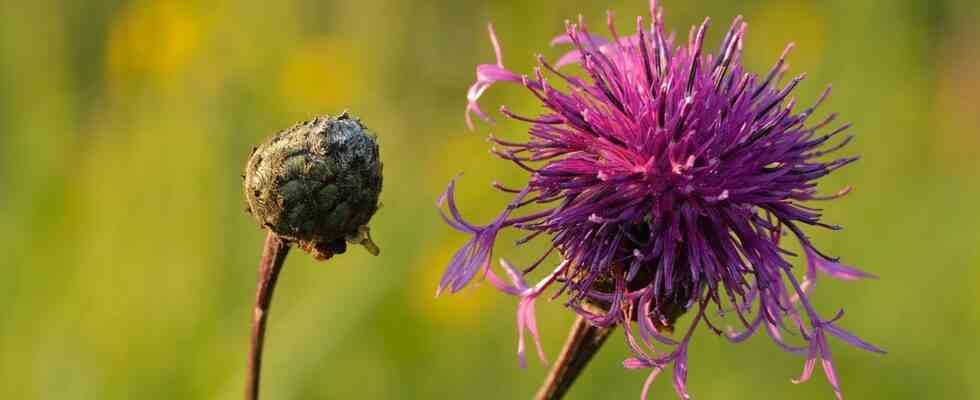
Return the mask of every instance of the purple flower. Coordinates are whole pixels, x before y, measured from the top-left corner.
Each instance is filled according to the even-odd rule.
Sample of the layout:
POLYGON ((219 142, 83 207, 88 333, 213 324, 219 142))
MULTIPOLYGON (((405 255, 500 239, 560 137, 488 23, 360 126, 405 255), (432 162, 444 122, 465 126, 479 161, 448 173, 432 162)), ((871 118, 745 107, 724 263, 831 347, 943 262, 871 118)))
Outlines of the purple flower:
POLYGON ((811 117, 830 89, 812 106, 798 112, 790 92, 805 78, 802 74, 782 84, 790 46, 763 77, 743 70, 741 56, 746 24, 736 17, 716 54, 707 54, 702 45, 709 21, 691 29, 687 44, 675 45, 672 35, 665 34, 662 13, 651 0, 652 23, 647 30, 642 18, 636 18, 636 34, 620 37, 609 14, 610 39, 591 34, 580 17, 576 24, 566 22, 566 31, 551 43, 573 45, 573 49, 552 65, 539 56, 533 77, 518 75, 504 66, 497 38, 489 28, 497 63, 477 66, 477 81, 469 90, 465 117, 472 128, 471 113, 489 121, 477 102, 486 89, 498 82, 518 83, 539 99, 547 112, 535 117, 520 116, 501 106, 504 115, 530 124, 528 141, 513 142, 491 137, 495 154, 527 171, 531 178, 522 189, 493 185, 514 198, 501 215, 485 226, 464 221, 453 198, 455 178, 438 203, 449 226, 473 236, 453 257, 438 288, 457 292, 479 275, 504 292, 518 297, 519 354, 523 363, 525 329, 538 343, 533 304, 547 290, 567 296, 567 305, 598 327, 622 324, 634 356, 624 361, 625 368, 651 368, 642 397, 657 374, 672 364, 675 390, 686 399, 687 351, 694 330, 702 325, 734 342, 743 342, 762 327, 781 349, 807 357, 799 383, 808 379, 818 359, 838 399, 841 395, 827 342, 828 334, 867 351, 884 352, 836 326, 841 314, 828 319, 816 314, 808 298, 819 271, 844 280, 872 277, 820 252, 804 233, 805 226, 840 229, 820 221, 821 213, 806 203, 842 197, 849 189, 827 196, 817 196, 817 180, 850 163, 858 157, 825 158, 847 144, 851 137, 837 138, 849 125, 829 130, 834 114, 812 124, 811 117), (539 237, 550 239, 550 250, 522 272, 503 259, 500 265, 512 283, 504 282, 491 268, 492 250, 499 231, 510 228, 526 232, 519 245, 539 237), (780 246, 785 234, 801 244, 808 264, 802 280, 795 277, 787 258, 796 255, 780 246), (564 260, 540 282, 530 287, 525 277, 555 252, 564 260), (690 311, 695 317, 678 340, 668 337, 678 317, 690 311), (739 327, 722 328, 710 318, 728 313, 739 327), (783 334, 795 331, 804 343, 797 345, 784 340, 783 334), (608 311, 594 314, 586 304, 598 306, 608 311), (519 215, 527 204, 537 210, 519 215), (573 65, 575 74, 561 68, 573 65))

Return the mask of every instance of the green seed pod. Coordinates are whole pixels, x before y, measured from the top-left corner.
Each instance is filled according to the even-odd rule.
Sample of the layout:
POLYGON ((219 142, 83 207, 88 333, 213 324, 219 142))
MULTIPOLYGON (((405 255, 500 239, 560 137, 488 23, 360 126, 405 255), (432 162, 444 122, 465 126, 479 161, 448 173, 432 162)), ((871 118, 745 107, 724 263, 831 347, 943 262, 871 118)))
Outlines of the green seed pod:
POLYGON ((382 183, 382 169, 376 137, 357 118, 351 118, 346 112, 337 118, 318 117, 279 132, 253 151, 246 167, 244 182, 244 193, 251 213, 259 223, 283 238, 296 243, 318 259, 325 259, 345 251, 347 242, 362 244, 375 256, 379 250, 370 238, 367 224, 377 209, 382 183))

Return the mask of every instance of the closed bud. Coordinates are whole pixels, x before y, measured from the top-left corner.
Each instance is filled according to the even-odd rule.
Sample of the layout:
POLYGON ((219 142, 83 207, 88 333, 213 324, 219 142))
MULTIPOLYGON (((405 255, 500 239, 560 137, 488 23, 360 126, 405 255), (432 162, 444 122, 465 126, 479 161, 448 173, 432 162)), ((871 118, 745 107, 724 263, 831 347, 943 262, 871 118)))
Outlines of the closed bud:
POLYGON ((352 118, 346 112, 338 117, 317 117, 279 132, 254 150, 246 166, 244 192, 251 213, 260 224, 285 239, 293 242, 320 260, 345 252, 347 242, 364 245, 372 254, 377 255, 380 249, 370 240, 367 224, 377 210, 382 183, 382 164, 379 158, 379 147, 376 138, 359 119, 352 118))

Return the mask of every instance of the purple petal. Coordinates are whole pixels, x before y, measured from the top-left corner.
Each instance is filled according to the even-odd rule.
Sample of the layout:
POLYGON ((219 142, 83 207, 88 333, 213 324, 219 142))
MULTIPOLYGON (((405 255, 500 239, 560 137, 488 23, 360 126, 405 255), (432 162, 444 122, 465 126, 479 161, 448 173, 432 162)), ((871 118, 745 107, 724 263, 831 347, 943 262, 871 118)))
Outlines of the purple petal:
POLYGON ((528 287, 522 274, 516 270, 512 264, 505 259, 501 258, 499 261, 499 263, 513 283, 515 287, 523 291, 528 290, 528 287))
POLYGON ((519 304, 517 313, 519 336, 518 351, 518 355, 522 368, 526 368, 525 353, 525 340, 524 333, 525 329, 530 333, 535 344, 539 358, 544 365, 548 365, 547 358, 542 347, 540 340, 540 336, 537 329, 534 305, 536 295, 529 295, 522 298, 519 304))
MULTIPOLYGON (((517 82, 521 82, 522 78, 504 67, 492 64, 483 64, 478 66, 476 72, 477 78, 477 82, 482 82, 490 84, 502 81, 517 82)), ((482 91, 475 92, 470 91, 467 96, 468 100, 475 101, 482 93, 482 91)))
POLYGON ((659 367, 655 367, 648 376, 645 381, 641 392, 640 399, 643 400, 647 399, 649 391, 652 386, 652 384, 661 371, 662 369, 659 367))
POLYGON ((521 83, 523 78, 504 67, 501 48, 494 31, 492 25, 488 25, 488 32, 495 52, 496 64, 481 64, 476 67, 476 80, 467 93, 467 106, 464 115, 467 124, 470 129, 474 129, 471 114, 475 114, 485 121, 492 122, 491 118, 479 108, 478 100, 486 90, 496 82, 505 81, 521 83))
POLYGON ((842 329, 830 323, 827 323, 822 325, 826 332, 856 347, 872 352, 882 354, 888 354, 885 350, 864 341, 853 334, 842 329))
POLYGON ((767 332, 773 341, 781 348, 785 351, 795 354, 804 354, 808 348, 804 347, 793 346, 786 343, 782 337, 777 326, 774 325, 768 321, 765 322, 767 332))
POLYGON ((446 190, 439 197, 437 201, 437 205, 440 215, 447 224, 456 229, 462 232, 471 234, 476 233, 479 229, 465 221, 460 214, 456 205, 454 195, 456 181, 462 174, 458 174, 451 179, 446 190), (442 212, 442 208, 445 203, 450 212, 450 217, 442 212))
POLYGON ((578 50, 571 50, 560 57, 554 64, 556 68, 560 68, 564 66, 580 62, 582 59, 582 53, 578 50))
POLYGON ((833 365, 831 352, 821 332, 818 332, 818 337, 817 346, 819 347, 822 367, 825 375, 835 394, 837 400, 843 400, 843 398, 839 383, 833 365))
POLYGON ((763 318, 761 311, 756 319, 745 330, 741 332, 736 332, 730 328, 726 336, 731 342, 736 343, 740 343, 744 341, 753 335, 758 329, 761 325, 763 318))
POLYGON ((674 362, 674 368, 673 372, 674 378, 674 386, 678 396, 685 400, 691 398, 686 388, 687 372, 687 358, 686 351, 682 351, 674 362))
POLYGON ((835 278, 847 280, 868 279, 877 279, 878 277, 874 275, 849 266, 828 260, 817 254, 809 246, 803 245, 807 257, 808 263, 811 267, 821 271, 835 278))
POLYGON ((654 366, 650 361, 645 358, 637 357, 629 357, 623 361, 624 368, 629 369, 641 369, 650 368, 654 366))
MULTIPOLYGON (((573 44, 574 42, 568 34, 562 34, 555 37, 550 41, 549 45, 554 46, 560 44, 573 44)), ((601 36, 589 34, 588 38, 586 40, 587 44, 589 40, 597 45, 601 45, 609 43, 607 39, 601 36)))
POLYGON ((805 362, 803 370, 799 378, 791 380, 795 384, 799 384, 808 381, 812 375, 815 365, 817 354, 817 349, 816 344, 811 344, 807 358, 805 362))
POLYGON ((487 279, 494 287, 503 292, 515 296, 520 296, 527 288, 522 289, 519 287, 513 286, 506 283, 498 277, 496 275, 492 270, 488 270, 486 275, 487 279))

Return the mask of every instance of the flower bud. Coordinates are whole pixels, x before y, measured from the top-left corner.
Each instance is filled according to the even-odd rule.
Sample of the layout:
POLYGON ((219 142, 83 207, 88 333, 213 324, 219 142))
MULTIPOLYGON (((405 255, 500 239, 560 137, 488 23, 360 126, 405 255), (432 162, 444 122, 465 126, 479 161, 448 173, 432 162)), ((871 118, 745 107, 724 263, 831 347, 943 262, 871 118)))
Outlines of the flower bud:
POLYGON ((379 148, 376 138, 359 119, 352 118, 346 112, 338 117, 317 117, 279 132, 253 151, 247 164, 244 179, 244 193, 250 212, 260 224, 287 240, 294 242, 320 260, 345 252, 347 242, 364 245, 372 254, 377 255, 379 250, 370 238, 367 224, 377 209, 382 183, 382 164, 379 158, 379 148))

